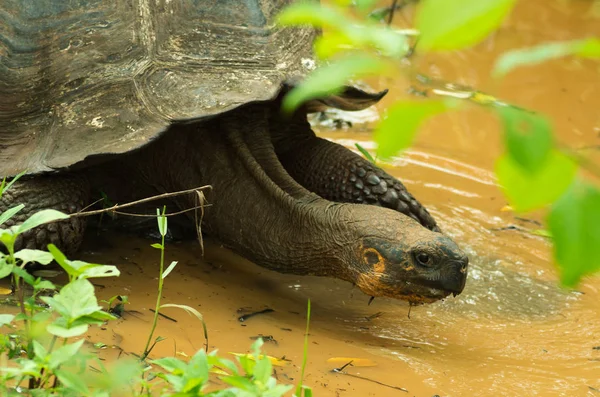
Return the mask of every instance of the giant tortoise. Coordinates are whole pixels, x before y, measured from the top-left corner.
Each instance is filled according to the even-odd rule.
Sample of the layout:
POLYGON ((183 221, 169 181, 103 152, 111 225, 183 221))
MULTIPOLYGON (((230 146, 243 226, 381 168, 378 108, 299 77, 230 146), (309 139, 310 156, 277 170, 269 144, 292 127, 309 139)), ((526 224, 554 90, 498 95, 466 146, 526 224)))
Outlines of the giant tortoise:
MULTIPOLYGON (((275 16, 290 0, 35 0, 3 0, 0 4, 0 176, 11 177, 26 169, 26 175, 1 199, 0 212, 18 203, 27 204, 21 218, 43 208, 54 208, 73 214, 93 202, 101 191, 118 204, 161 193, 212 185, 212 190, 202 223, 202 230, 256 264, 279 272, 334 277, 354 283, 367 295, 399 298, 415 303, 431 302, 464 290, 468 258, 450 238, 441 233, 432 217, 399 181, 347 149, 316 136, 307 121, 307 113, 328 106, 349 110, 362 109, 375 103, 384 95, 348 87, 339 95, 313 100, 289 118, 280 111, 281 96, 312 67, 311 49, 315 31, 311 28, 276 27, 275 16)), ((22 246, 44 247, 51 242, 71 252, 79 247, 85 228, 84 217, 75 217, 60 223, 43 226, 24 236, 22 246)), ((195 206, 196 196, 189 195, 172 198, 170 206, 181 210, 195 206)), ((195 216, 188 212, 191 227, 195 216)))

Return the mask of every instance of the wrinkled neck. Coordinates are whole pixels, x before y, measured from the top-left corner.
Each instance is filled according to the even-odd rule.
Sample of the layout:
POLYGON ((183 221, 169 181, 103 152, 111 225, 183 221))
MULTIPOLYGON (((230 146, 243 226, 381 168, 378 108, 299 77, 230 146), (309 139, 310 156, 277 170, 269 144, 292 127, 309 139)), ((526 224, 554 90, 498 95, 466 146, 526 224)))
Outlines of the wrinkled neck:
MULTIPOLYGON (((268 128, 270 107, 263 105, 252 105, 232 112, 226 116, 194 127, 187 127, 184 133, 170 134, 169 140, 157 146, 155 156, 164 156, 164 152, 171 152, 169 158, 176 159, 180 166, 176 167, 170 166, 158 167, 170 186, 164 186, 163 191, 183 190, 206 184, 212 185, 213 189, 208 198, 211 206, 205 210, 203 224, 204 230, 241 255, 264 267, 281 272, 303 275, 333 276, 354 282, 356 271, 348 267, 341 248, 348 244, 349 236, 343 220, 344 205, 329 202, 310 192, 290 177, 278 160, 269 137, 268 128)), ((189 208, 196 204, 193 197, 178 199, 179 206, 189 208)))

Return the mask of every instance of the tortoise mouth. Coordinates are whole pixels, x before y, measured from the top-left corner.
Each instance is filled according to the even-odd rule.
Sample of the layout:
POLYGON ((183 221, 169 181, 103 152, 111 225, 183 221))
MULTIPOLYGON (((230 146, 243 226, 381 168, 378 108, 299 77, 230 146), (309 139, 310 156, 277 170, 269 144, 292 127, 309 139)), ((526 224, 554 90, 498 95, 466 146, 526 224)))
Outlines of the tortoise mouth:
POLYGON ((429 283, 420 283, 414 280, 410 281, 400 281, 398 280, 394 283, 390 283, 385 274, 372 272, 359 275, 356 284, 365 294, 375 297, 387 297, 407 301, 414 305, 432 303, 443 299, 452 294, 455 297, 461 293, 464 288, 464 282, 460 289, 449 289, 439 286, 435 287, 430 285, 425 285, 429 283))

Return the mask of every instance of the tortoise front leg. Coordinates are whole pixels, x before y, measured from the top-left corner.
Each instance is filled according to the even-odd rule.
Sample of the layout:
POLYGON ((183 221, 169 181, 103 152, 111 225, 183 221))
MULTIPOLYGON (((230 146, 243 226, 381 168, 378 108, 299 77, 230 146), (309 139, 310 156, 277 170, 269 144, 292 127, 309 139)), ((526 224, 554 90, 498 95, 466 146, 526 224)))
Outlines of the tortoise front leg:
MULTIPOLYGON (((6 228, 21 223, 36 212, 45 209, 55 209, 64 213, 69 214, 79 211, 88 203, 90 190, 86 179, 78 175, 68 174, 61 174, 57 175, 44 175, 32 177, 25 177, 13 184, 3 195, 0 199, 0 213, 20 204, 26 205, 19 213, 3 224, 0 228, 6 228)), ((26 232, 18 237, 15 249, 29 248, 46 250, 48 244, 52 243, 68 255, 76 252, 82 241, 85 229, 85 217, 77 217, 58 222, 46 224, 26 232)))
POLYGON ((299 183, 307 189, 330 201, 368 204, 380 206, 396 210, 413 218, 429 229, 435 231, 441 231, 435 221, 424 206, 414 198, 400 181, 387 173, 382 169, 346 148, 340 145, 318 137, 314 133, 307 122, 296 115, 293 120, 280 120, 273 122, 272 138, 279 159, 289 174, 299 183))

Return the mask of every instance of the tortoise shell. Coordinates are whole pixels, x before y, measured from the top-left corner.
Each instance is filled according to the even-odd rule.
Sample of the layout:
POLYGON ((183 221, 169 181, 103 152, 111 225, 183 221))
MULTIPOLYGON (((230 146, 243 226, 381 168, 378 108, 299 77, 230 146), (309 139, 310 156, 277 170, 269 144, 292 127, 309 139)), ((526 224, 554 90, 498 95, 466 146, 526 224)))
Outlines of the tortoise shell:
POLYGON ((311 51, 315 31, 311 28, 287 28, 274 25, 275 16, 290 0, 3 0, 0 4, 0 175, 11 176, 23 170, 32 174, 70 167, 93 155, 124 153, 140 147, 159 136, 171 123, 195 121, 218 115, 248 102, 268 100, 276 96, 285 81, 301 79, 313 66, 311 51))

